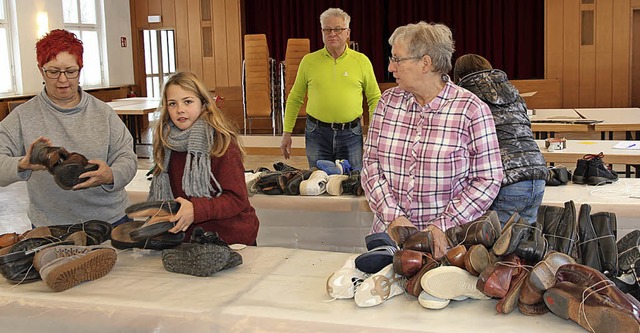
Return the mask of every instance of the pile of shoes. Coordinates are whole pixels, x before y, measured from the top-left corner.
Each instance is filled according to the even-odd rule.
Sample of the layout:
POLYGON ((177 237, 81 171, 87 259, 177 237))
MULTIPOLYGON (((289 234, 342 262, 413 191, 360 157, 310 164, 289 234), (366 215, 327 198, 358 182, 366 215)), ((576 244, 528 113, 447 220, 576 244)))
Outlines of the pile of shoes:
POLYGON ((165 269, 170 272, 185 274, 202 277, 211 276, 219 271, 239 266, 242 262, 242 256, 237 252, 230 248, 228 244, 215 233, 211 232, 205 232, 201 227, 195 228, 189 243, 182 244, 172 249, 166 249, 162 251, 162 261, 165 269))
POLYGON ((98 165, 89 163, 86 157, 78 153, 73 152, 71 153, 64 148, 60 147, 50 147, 45 142, 39 141, 34 145, 30 159, 30 164, 37 164, 45 166, 54 177, 55 182, 62 188, 69 191, 74 186, 87 180, 87 178, 79 178, 83 173, 98 170, 98 165))
POLYGON ((400 293, 416 296, 423 308, 442 309, 452 302, 468 299, 497 299, 496 308, 497 313, 507 314, 517 309, 525 315, 540 315, 550 311, 565 319, 570 319, 589 330, 624 332, 638 332, 640 328, 640 303, 637 299, 640 294, 640 230, 633 231, 616 242, 617 222, 615 214, 607 212, 591 213, 590 205, 582 204, 578 215, 573 201, 567 201, 563 207, 540 206, 536 223, 530 224, 515 212, 502 228, 496 213, 491 211, 474 221, 442 231, 432 225, 422 230, 409 226, 397 226, 381 234, 372 234, 366 237, 367 252, 349 257, 346 263, 327 279, 327 293, 334 299, 354 298, 358 306, 375 306, 400 293))
POLYGON ((38 269, 34 268, 34 256, 38 253, 48 248, 60 245, 92 246, 100 244, 109 239, 111 230, 111 224, 103 221, 93 220, 87 222, 69 225, 59 225, 35 228, 15 237, 14 234, 10 234, 8 244, 0 249, 0 274, 11 283, 17 284, 26 283, 37 281, 41 279, 38 269))
POLYGON ((602 152, 598 154, 588 154, 583 156, 583 158, 578 160, 572 178, 573 183, 580 184, 595 185, 612 183, 617 181, 619 177, 617 173, 606 166, 603 161, 604 154, 602 152))
POLYGON ((167 232, 176 225, 168 220, 175 215, 180 208, 180 204, 175 201, 171 200, 169 201, 152 201, 135 204, 128 207, 125 212, 133 221, 124 223, 114 228, 111 234, 111 242, 113 246, 119 249, 135 248, 152 249, 159 250, 174 247, 182 243, 185 236, 184 232, 173 233, 167 232))
POLYGON ((301 170, 281 162, 274 163, 274 167, 275 171, 262 167, 254 172, 245 172, 245 178, 249 195, 252 195, 259 192, 270 195, 294 195, 317 196, 326 193, 336 196, 344 194, 353 195, 363 195, 363 191, 361 183, 360 171, 353 169, 347 160, 336 160, 335 162, 320 160, 318 163, 319 168, 314 168, 307 170, 301 170))

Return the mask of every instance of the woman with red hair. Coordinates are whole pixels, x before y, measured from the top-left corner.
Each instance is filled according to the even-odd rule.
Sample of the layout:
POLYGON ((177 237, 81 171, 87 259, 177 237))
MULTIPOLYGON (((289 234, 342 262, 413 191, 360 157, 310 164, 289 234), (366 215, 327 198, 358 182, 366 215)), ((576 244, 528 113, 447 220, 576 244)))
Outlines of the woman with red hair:
POLYGON ((127 220, 124 211, 128 204, 127 195, 124 188, 136 174, 137 158, 133 150, 132 136, 118 116, 108 105, 82 90, 78 83, 83 66, 83 44, 71 31, 53 30, 36 42, 36 52, 38 67, 43 80, 44 88, 40 93, 11 112, 0 124, 0 186, 6 186, 17 181, 26 181, 30 201, 28 215, 33 226, 41 226, 76 223, 96 219, 118 224, 127 220), (68 186, 69 180, 60 180, 70 175, 63 172, 70 169, 58 168, 59 165, 69 165, 72 156, 67 152, 77 152, 85 157, 78 163, 91 166, 80 171, 68 186), (47 166, 39 164, 45 159, 47 166))

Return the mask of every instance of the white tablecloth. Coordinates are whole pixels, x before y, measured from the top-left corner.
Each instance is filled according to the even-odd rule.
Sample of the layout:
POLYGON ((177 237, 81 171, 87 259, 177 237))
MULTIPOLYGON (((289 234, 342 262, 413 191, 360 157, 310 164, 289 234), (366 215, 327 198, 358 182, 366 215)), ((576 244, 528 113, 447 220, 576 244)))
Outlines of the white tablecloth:
POLYGON ((204 278, 166 272, 162 266, 160 253, 156 251, 127 251, 119 253, 117 264, 107 276, 58 293, 51 291, 42 281, 16 286, 0 280, 0 320, 4 329, 13 332, 248 332, 506 332, 585 332, 580 326, 551 314, 535 317, 524 316, 516 310, 508 315, 495 314, 496 300, 454 302, 444 310, 429 310, 422 308, 413 296, 399 295, 376 307, 360 308, 351 300, 331 300, 324 289, 327 277, 341 266, 350 254, 266 247, 249 247, 240 251, 244 259, 243 265, 204 278))

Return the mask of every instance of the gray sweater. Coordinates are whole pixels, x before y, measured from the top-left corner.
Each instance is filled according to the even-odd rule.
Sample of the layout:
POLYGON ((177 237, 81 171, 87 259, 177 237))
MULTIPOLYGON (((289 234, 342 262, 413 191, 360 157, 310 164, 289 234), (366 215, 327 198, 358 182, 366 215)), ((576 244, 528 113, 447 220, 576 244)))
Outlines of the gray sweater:
POLYGON ((67 109, 58 107, 49 99, 44 90, 29 101, 19 106, 0 122, 0 186, 6 186, 17 181, 26 181, 29 198, 28 216, 33 225, 40 226, 77 223, 95 219, 113 223, 125 215, 124 211, 128 204, 127 195, 124 188, 136 174, 137 158, 133 150, 133 143, 131 135, 122 121, 110 106, 78 88, 82 99, 77 106, 67 109), (75 191, 62 189, 56 184, 52 175, 47 171, 30 171, 18 172, 18 162, 25 154, 31 143, 41 136, 50 139, 53 145, 63 147, 69 151, 82 154, 88 159, 104 160, 112 169, 114 183, 75 191))

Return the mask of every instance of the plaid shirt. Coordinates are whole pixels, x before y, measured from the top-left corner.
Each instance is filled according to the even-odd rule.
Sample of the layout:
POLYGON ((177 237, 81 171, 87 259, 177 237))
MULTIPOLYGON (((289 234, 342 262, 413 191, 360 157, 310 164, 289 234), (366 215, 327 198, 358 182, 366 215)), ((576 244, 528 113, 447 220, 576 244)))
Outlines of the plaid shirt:
POLYGON ((488 209, 499 191, 503 173, 498 141, 492 114, 487 105, 470 92, 451 83, 447 77, 445 87, 428 105, 422 106, 417 102, 413 94, 396 87, 384 92, 376 109, 368 131, 363 158, 362 184, 371 209, 375 215, 371 232, 384 232, 396 217, 405 216, 422 231, 428 224, 434 224, 444 230, 476 219, 488 209))

